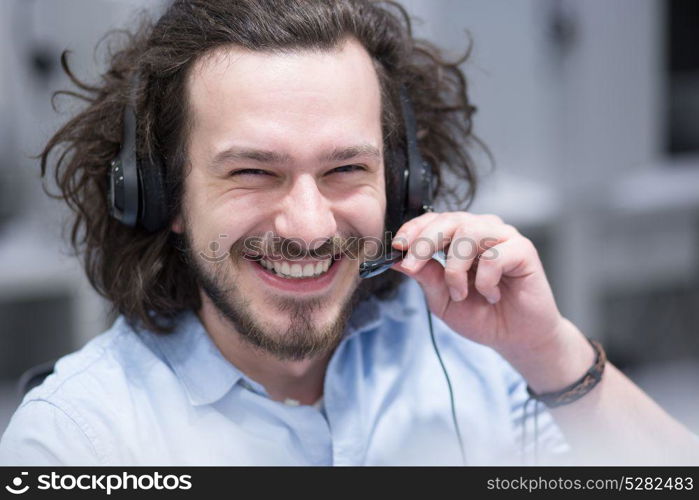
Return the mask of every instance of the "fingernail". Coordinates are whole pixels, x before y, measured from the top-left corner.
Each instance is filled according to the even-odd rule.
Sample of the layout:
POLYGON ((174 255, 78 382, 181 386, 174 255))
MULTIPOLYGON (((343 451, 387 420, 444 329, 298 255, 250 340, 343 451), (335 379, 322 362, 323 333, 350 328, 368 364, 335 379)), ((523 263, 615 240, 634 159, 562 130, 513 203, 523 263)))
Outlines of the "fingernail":
POLYGON ((489 296, 486 296, 486 300, 491 304, 495 304, 496 303, 500 300, 500 296, 499 292, 489 296))
POLYGON ((452 287, 449 288, 449 293, 451 297, 452 300, 457 302, 462 300, 462 296, 461 292, 457 289, 452 287))
POLYGON ((393 239, 392 244, 392 246, 399 246, 397 247, 404 248, 407 244, 407 240, 404 236, 400 235, 398 235, 393 239))

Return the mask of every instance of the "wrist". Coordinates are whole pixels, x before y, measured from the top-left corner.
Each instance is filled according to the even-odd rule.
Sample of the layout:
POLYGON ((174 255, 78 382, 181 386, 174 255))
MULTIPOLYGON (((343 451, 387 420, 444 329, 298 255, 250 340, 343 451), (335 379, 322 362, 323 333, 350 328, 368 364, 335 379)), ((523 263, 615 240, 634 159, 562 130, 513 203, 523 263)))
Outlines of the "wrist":
POLYGON ((530 348, 523 348, 513 351, 500 353, 523 377, 533 391, 540 394, 558 391, 579 380, 595 362, 595 351, 587 339, 574 324, 562 317, 562 321, 551 341, 543 345, 530 348))

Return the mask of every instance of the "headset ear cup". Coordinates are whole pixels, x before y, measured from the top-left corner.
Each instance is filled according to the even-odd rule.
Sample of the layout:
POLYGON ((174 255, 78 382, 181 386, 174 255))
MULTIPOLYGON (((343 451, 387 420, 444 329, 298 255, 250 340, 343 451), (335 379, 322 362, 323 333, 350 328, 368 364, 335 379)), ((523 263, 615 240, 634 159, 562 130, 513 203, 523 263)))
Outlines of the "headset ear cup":
POLYGON ((142 205, 141 216, 141 224, 148 232, 155 232, 165 227, 168 221, 168 215, 164 175, 163 167, 160 161, 142 162, 139 166, 139 173, 141 178, 142 190, 140 196, 142 205))

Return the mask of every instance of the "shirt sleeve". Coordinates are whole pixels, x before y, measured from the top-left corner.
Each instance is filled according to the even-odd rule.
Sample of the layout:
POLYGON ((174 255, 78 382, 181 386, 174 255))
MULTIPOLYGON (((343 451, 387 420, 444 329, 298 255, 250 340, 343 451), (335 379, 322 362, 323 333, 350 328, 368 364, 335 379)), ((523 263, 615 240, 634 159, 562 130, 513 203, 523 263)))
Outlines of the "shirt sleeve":
POLYGON ((543 404, 529 399, 529 395, 526 389, 526 382, 516 371, 512 370, 509 381, 508 392, 511 404, 510 409, 511 419, 515 433, 518 452, 522 465, 567 465, 571 459, 571 447, 550 413, 543 404))
POLYGON ((82 426, 62 408, 47 400, 31 400, 22 404, 13 416, 0 442, 0 466, 18 466, 22 465, 37 466, 78 465, 102 465, 92 440, 88 436, 89 430, 82 426))

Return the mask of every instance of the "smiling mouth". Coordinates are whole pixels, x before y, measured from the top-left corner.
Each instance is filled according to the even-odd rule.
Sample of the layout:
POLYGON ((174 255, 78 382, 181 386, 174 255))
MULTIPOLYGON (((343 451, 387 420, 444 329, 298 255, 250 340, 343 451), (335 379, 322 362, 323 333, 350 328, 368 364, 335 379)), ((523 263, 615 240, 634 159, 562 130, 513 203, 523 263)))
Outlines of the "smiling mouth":
POLYGON ((324 275, 333 267, 340 256, 338 255, 320 260, 304 261, 297 262, 279 259, 274 260, 261 258, 253 259, 256 265, 260 267, 270 274, 290 280, 300 280, 318 278, 324 275))

